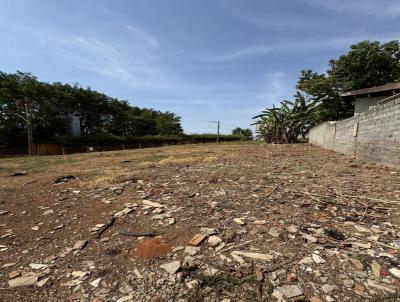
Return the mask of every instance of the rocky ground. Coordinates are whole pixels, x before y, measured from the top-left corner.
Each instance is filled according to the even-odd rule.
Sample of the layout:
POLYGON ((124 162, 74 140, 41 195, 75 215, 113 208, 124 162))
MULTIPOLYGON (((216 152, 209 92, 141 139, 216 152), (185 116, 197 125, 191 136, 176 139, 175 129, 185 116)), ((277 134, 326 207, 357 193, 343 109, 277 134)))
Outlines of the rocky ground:
POLYGON ((399 221, 400 195, 400 171, 338 154, 305 144, 297 145, 220 144, 213 145, 183 146, 53 157, 0 159, 0 301, 225 301, 375 301, 400 301, 400 225, 399 221))

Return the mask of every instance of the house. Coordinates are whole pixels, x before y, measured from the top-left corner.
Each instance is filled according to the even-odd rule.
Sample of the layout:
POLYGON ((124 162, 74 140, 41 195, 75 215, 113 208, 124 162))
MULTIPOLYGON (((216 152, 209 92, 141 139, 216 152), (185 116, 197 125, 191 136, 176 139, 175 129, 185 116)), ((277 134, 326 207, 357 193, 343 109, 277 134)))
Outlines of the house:
POLYGON ((355 98, 355 103, 354 114, 356 114, 368 111, 370 107, 374 106, 378 106, 391 100, 395 95, 400 96, 400 82, 395 83, 390 83, 380 86, 355 90, 347 92, 341 94, 342 97, 347 98, 355 98))

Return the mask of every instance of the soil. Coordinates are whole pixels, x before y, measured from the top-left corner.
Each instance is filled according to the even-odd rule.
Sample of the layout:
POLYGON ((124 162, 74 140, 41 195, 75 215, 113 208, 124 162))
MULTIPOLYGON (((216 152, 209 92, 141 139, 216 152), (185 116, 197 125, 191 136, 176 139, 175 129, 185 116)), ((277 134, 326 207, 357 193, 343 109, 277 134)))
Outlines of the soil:
POLYGON ((283 297, 281 301, 399 301, 400 282, 393 269, 399 269, 400 225, 400 170, 321 149, 308 144, 288 145, 236 144, 174 146, 150 149, 45 157, 0 159, 0 268, 0 301, 131 301, 278 301, 277 295, 291 286, 299 286, 302 294, 291 298, 283 297), (222 246, 215 246, 206 240, 201 245, 198 253, 188 258, 183 250, 194 235, 204 232, 203 228, 213 228, 222 241, 222 246), (37 282, 31 286, 9 287, 9 281, 17 273, 38 275, 37 282), (123 214, 96 240, 96 230, 119 211, 132 208, 132 213, 123 214), (250 252, 273 256, 272 262, 246 257, 234 252, 250 252), (172 275, 159 266, 179 260, 182 266, 172 275), (127 233, 155 232, 162 237, 142 238, 123 236, 127 233), (79 239, 88 241, 84 248, 73 250, 74 246, 79 239), (159 203, 160 207, 143 205, 143 200, 159 203), (59 183, 54 183, 63 176, 75 176, 65 178, 59 183), (19 176, 11 176, 22 171, 27 172, 19 176), (237 217, 245 224, 234 222, 237 217), (378 275, 374 263, 379 263, 378 275))

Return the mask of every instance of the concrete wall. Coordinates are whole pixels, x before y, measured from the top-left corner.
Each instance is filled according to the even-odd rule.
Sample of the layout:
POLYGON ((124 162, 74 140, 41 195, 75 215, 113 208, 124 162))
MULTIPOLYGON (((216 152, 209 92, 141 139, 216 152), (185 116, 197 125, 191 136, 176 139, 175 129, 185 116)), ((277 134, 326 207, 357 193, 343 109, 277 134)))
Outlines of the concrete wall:
POLYGON ((389 96, 380 96, 376 97, 366 97, 356 98, 355 103, 355 107, 354 112, 356 113, 360 113, 368 111, 370 106, 377 106, 377 102, 388 97, 389 96))
POLYGON ((390 102, 345 120, 333 122, 327 122, 319 125, 311 129, 310 134, 310 143, 335 151, 342 153, 357 156, 369 160, 393 166, 400 167, 400 96, 390 102))

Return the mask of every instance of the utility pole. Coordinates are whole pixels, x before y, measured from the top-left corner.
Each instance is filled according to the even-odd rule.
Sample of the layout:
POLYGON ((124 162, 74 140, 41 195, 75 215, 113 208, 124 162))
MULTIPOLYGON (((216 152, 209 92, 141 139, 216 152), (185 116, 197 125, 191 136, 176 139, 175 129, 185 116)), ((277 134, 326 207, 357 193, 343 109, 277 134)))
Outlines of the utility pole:
POLYGON ((27 128, 28 147, 29 151, 29 155, 32 156, 34 155, 33 136, 33 132, 31 118, 29 107, 27 101, 25 101, 26 118, 27 128))
POLYGON ((217 143, 219 143, 220 135, 220 121, 217 121, 217 143))
POLYGON ((220 139, 220 122, 219 120, 217 121, 209 121, 212 123, 217 123, 217 137, 216 142, 219 143, 220 139))

